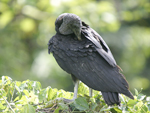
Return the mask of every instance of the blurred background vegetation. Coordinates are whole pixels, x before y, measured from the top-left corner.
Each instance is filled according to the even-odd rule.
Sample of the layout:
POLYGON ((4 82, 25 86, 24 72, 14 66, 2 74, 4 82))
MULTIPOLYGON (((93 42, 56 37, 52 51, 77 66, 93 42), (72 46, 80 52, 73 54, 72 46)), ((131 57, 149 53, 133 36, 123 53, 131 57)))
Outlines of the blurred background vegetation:
POLYGON ((73 91, 73 84, 70 76, 59 67, 56 62, 52 55, 53 54, 48 55, 47 44, 49 40, 55 33, 55 21, 58 16, 63 13, 73 13, 78 15, 82 20, 88 24, 100 34, 106 42, 110 48, 119 66, 123 69, 123 73, 127 79, 129 83, 131 91, 133 92, 134 88, 141 90, 143 87, 142 93, 145 94, 150 95, 150 0, 0 0, 0 75, 10 76, 14 80, 24 80, 28 79, 33 80, 37 80, 41 82, 43 88, 49 86, 60 89, 64 89, 68 91, 73 91))

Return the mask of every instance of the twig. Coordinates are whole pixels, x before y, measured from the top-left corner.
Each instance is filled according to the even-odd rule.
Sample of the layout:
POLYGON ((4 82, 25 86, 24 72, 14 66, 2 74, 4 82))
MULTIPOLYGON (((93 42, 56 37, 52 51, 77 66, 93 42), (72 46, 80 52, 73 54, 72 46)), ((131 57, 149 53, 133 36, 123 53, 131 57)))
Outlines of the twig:
POLYGON ((8 101, 3 97, 3 98, 6 102, 9 107, 12 111, 14 113, 16 112, 12 109, 12 108, 8 101))
POLYGON ((49 111, 54 108, 57 104, 55 103, 50 109, 49 107, 49 111))

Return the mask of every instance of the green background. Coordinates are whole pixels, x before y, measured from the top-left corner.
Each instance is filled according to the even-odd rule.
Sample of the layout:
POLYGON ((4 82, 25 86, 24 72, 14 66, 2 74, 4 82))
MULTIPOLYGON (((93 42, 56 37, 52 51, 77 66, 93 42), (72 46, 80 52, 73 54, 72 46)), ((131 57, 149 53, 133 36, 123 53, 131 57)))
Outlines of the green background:
POLYGON ((48 55, 48 48, 47 44, 49 40, 55 33, 55 21, 58 16, 63 13, 73 13, 79 16, 81 20, 88 24, 100 34, 106 42, 110 48, 115 58, 118 65, 123 69, 123 73, 127 79, 129 83, 131 92, 133 92, 135 87, 140 91, 142 87, 142 93, 145 94, 150 95, 150 28, 150 0, 0 0, 0 76, 4 75, 9 76, 14 80, 22 80, 22 81, 27 79, 40 81, 43 87, 52 86, 53 88, 64 89, 68 91, 73 91, 73 84, 70 76, 59 67, 56 62, 52 55, 48 55))

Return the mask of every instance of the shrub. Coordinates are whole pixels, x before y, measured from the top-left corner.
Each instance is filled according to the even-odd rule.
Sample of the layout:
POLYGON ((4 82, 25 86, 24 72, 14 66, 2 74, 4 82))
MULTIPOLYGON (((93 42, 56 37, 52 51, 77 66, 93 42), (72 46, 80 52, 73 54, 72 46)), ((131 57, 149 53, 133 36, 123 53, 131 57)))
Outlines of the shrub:
POLYGON ((133 100, 125 96, 120 94, 121 103, 121 107, 116 105, 108 107, 105 103, 100 92, 98 91, 94 91, 93 97, 91 99, 88 95, 89 91, 88 92, 88 87, 82 83, 80 83, 78 90, 78 97, 74 102, 70 103, 65 103, 61 100, 55 99, 58 98, 66 98, 70 99, 74 97, 72 92, 68 92, 61 89, 59 90, 55 88, 51 88, 49 85, 47 88, 42 89, 40 82, 27 80, 22 82, 20 81, 15 81, 10 78, 10 77, 6 76, 2 76, 0 82, 0 112, 9 113, 36 113, 34 112, 41 113, 52 113, 50 112, 58 113, 60 112, 65 113, 69 113, 73 112, 80 113, 78 112, 87 113, 97 113, 101 112, 116 113, 150 113, 150 95, 149 97, 145 95, 140 93, 135 89, 135 99, 133 100))

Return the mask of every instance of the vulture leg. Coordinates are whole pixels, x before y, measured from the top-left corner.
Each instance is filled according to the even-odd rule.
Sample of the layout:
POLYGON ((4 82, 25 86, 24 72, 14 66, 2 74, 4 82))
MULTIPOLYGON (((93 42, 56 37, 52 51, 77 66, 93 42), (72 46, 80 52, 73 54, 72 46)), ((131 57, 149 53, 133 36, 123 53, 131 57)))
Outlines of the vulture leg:
POLYGON ((79 84, 79 80, 73 75, 71 75, 72 79, 74 83, 74 95, 72 100, 75 100, 77 98, 78 88, 79 84))
POLYGON ((79 80, 76 80, 75 83, 74 90, 74 94, 73 99, 74 101, 77 97, 78 89, 79 84, 79 80))
MULTIPOLYGON (((72 74, 72 78, 74 82, 74 95, 72 99, 58 98, 56 99, 58 100, 62 100, 66 103, 69 103, 74 101, 77 97, 78 92, 79 80, 73 75, 72 74)), ((89 96, 92 97, 92 92, 93 92, 92 88, 89 88, 89 96)))
POLYGON ((93 88, 89 88, 89 96, 92 97, 93 90, 91 89, 93 88))
POLYGON ((74 101, 77 97, 78 89, 79 84, 79 80, 76 80, 75 82, 74 91, 74 95, 72 99, 60 98, 55 99, 59 101, 61 100, 65 102, 65 103, 69 103, 74 101))
POLYGON ((72 77, 74 84, 74 95, 72 99, 58 98, 56 99, 58 100, 62 100, 66 103, 69 103, 74 101, 77 97, 78 91, 79 81, 73 74, 72 77))

